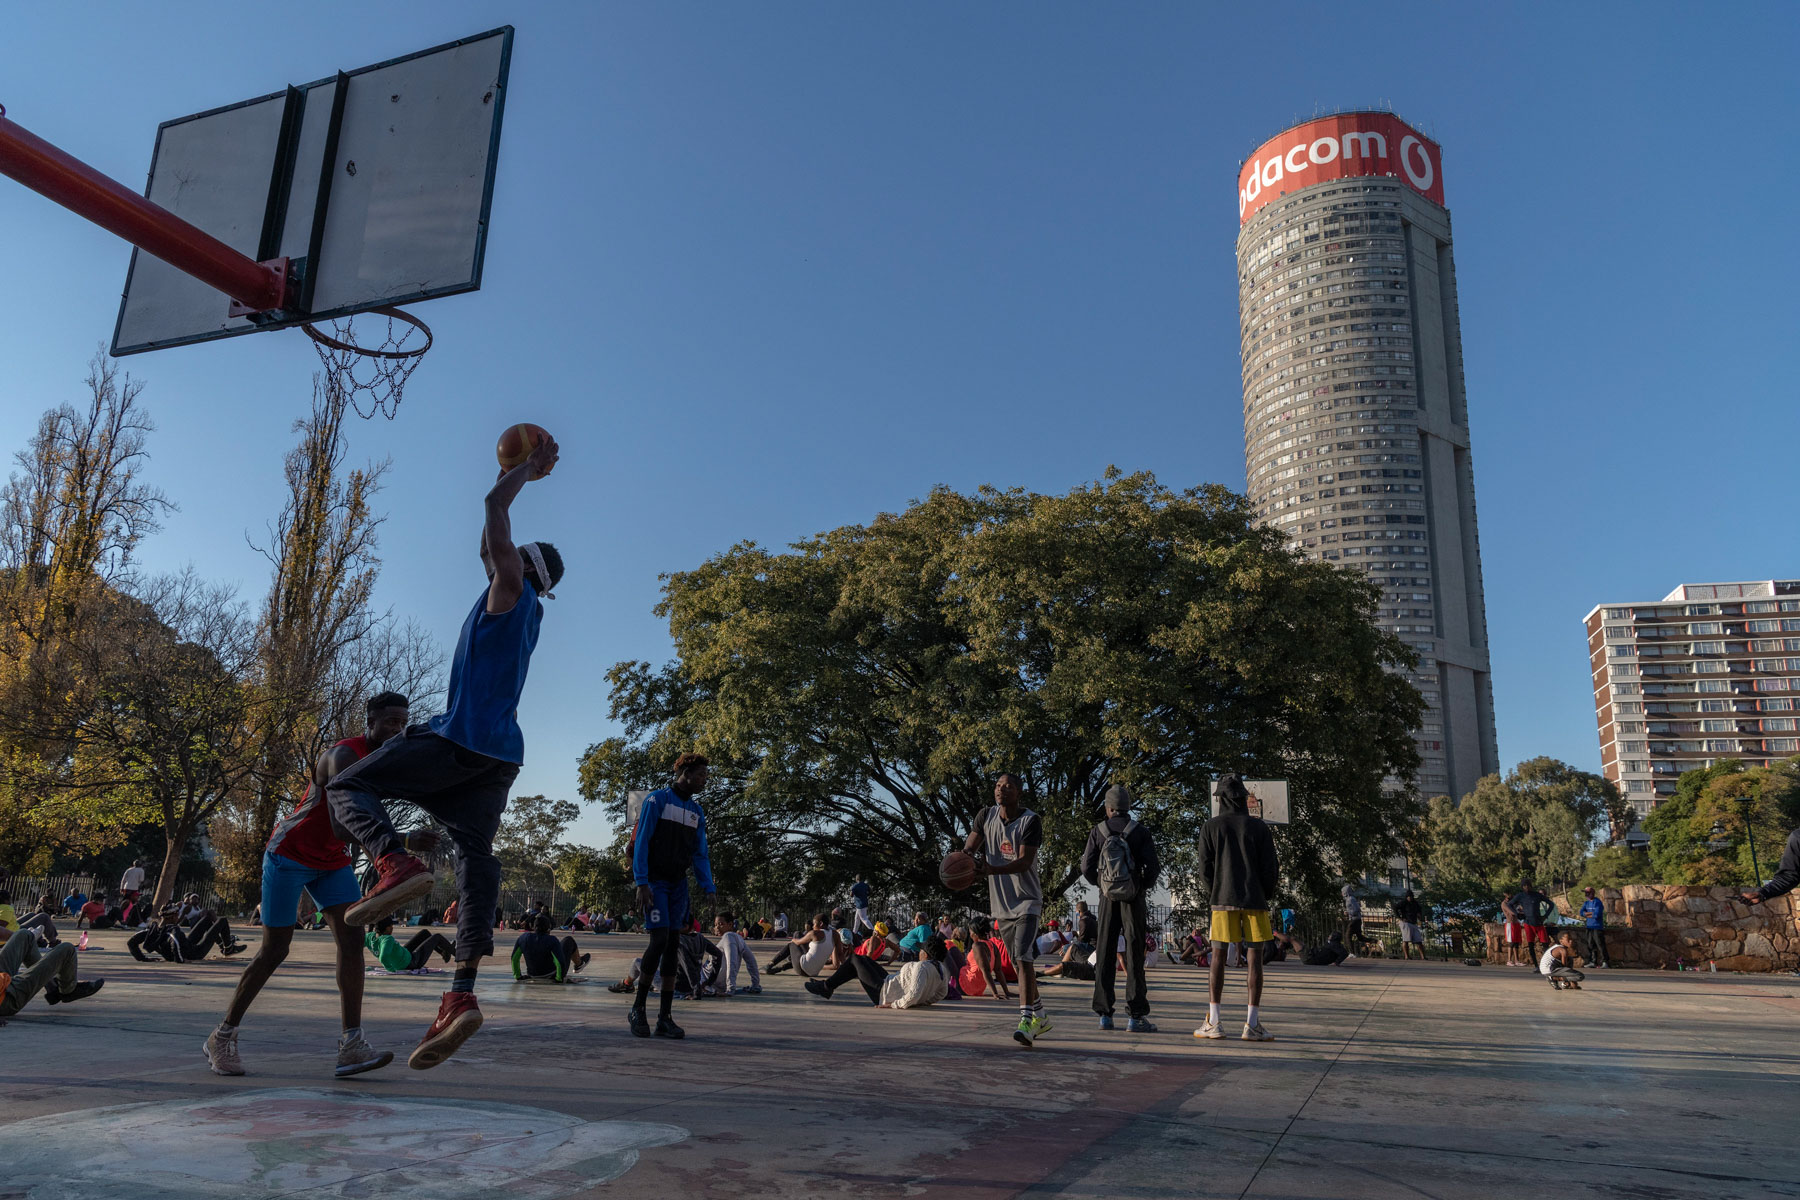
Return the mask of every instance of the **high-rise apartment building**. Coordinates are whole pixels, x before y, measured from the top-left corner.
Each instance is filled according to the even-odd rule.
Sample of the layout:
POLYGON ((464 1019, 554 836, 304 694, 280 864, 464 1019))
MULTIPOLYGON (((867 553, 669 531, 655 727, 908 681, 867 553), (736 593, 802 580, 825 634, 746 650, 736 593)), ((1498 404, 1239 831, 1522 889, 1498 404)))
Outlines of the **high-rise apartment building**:
POLYGON ((1283 531, 1307 557, 1362 570, 1383 589, 1379 621, 1417 650, 1420 666, 1408 675, 1429 706, 1416 738, 1423 762, 1416 782, 1425 795, 1466 795, 1482 775, 1499 771, 1449 214, 1444 206, 1440 148, 1389 112, 1355 112, 1302 123, 1265 142, 1240 168, 1238 255, 1248 493, 1262 521, 1283 531))
POLYGON ((1600 604, 1585 616, 1604 774, 1620 788, 1641 818, 1664 796, 1673 794, 1679 774, 1729 758, 1760 767, 1800 752, 1800 583, 1800 579, 1681 585, 1660 600, 1600 604))

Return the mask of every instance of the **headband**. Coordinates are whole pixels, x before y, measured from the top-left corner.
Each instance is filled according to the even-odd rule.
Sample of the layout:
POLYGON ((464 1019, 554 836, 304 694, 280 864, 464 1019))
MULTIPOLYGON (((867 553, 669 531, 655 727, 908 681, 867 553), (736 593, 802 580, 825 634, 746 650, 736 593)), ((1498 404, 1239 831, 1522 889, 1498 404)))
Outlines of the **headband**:
POLYGON ((541 592, 542 599, 555 599, 554 595, 550 588, 550 577, 541 551, 537 543, 531 542, 518 547, 533 567, 539 582, 546 588, 541 592))

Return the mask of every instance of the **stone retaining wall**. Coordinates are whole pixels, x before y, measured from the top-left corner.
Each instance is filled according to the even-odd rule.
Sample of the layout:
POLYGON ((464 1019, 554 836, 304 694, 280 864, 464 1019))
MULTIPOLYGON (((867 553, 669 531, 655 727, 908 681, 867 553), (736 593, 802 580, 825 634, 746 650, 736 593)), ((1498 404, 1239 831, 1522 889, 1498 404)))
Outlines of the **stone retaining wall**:
MULTIPOLYGON (((1704 970, 1710 961, 1720 970, 1765 971, 1800 968, 1800 930, 1796 926, 1795 893, 1752 907, 1740 902, 1736 888, 1668 885, 1629 885, 1622 888, 1596 889, 1607 910, 1607 949, 1614 965, 1672 969, 1681 961, 1704 970)), ((1558 910, 1566 917, 1576 917, 1584 896, 1576 891, 1553 897, 1558 910)))

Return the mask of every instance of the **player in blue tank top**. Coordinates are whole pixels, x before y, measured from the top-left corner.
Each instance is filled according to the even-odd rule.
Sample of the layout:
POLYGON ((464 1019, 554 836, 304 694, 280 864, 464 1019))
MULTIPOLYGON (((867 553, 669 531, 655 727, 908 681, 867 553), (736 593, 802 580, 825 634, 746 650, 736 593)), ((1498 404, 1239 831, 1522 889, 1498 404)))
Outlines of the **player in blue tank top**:
POLYGON ((368 894, 345 913, 349 924, 367 926, 431 892, 435 882, 426 863, 408 853, 384 807, 383 800, 408 800, 433 817, 455 843, 459 913, 452 989, 443 996, 438 1016, 408 1061, 413 1068, 433 1067, 451 1055, 483 1022, 473 991, 478 960, 494 951, 493 924, 501 870, 492 848, 511 785, 523 761, 523 738, 517 722, 517 708, 542 618, 540 595, 548 599, 563 573, 562 558, 550 543, 513 543, 509 507, 527 482, 548 475, 558 458, 558 444, 546 437, 521 465, 503 471, 487 495, 480 555, 489 581, 465 618, 453 656, 446 710, 425 725, 416 725, 331 779, 327 791, 332 817, 375 859, 379 878, 368 894))

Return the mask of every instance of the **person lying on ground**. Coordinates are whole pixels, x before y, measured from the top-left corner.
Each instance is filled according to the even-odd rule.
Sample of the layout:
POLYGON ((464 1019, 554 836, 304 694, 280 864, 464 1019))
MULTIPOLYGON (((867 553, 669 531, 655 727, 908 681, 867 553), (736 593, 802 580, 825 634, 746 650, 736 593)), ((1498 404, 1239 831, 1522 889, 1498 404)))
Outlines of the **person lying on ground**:
POLYGON ((1298 951, 1304 964, 1311 966, 1339 965, 1349 957, 1349 951, 1344 942, 1342 932, 1334 930, 1325 943, 1308 951, 1298 951))
POLYGON ((424 969, 432 954, 438 954, 445 963, 453 959, 454 943, 443 935, 428 929, 420 929, 404 945, 394 937, 395 919, 391 916, 379 920, 373 929, 364 934, 366 949, 373 952, 379 964, 389 972, 399 973, 424 969))
POLYGON ((1082 942, 1071 942, 1064 949, 1056 962, 1038 973, 1038 978, 1059 977, 1073 980, 1091 982, 1095 980, 1096 970, 1092 960, 1094 956, 1094 948, 1082 942))
POLYGON ((534 928, 516 938, 510 961, 514 978, 562 982, 587 965, 591 955, 580 952, 573 936, 558 938, 551 933, 552 919, 547 911, 540 909, 534 920, 534 928))
POLYGON ((0 1026, 40 992, 44 991, 47 1004, 55 1005, 87 998, 102 989, 103 980, 82 981, 77 978, 77 950, 72 944, 64 943, 48 949, 40 949, 35 931, 17 929, 0 948, 0 1026))
POLYGON ((223 957, 232 957, 248 948, 236 940, 224 917, 215 917, 190 932, 181 928, 178 922, 179 910, 172 904, 129 940, 126 947, 138 961, 151 962, 150 953, 158 954, 167 961, 181 963, 202 961, 215 946, 223 957))
POLYGON ((1539 972, 1549 979, 1554 989, 1580 990, 1585 974, 1574 966, 1575 956, 1572 933, 1565 931, 1559 933, 1556 941, 1543 954, 1539 963, 1539 972))
POLYGON ((806 990, 823 1000, 830 1000, 835 990, 854 979, 859 983, 873 1005, 896 1009, 925 1007, 948 997, 951 975, 945 963, 946 943, 941 936, 933 934, 915 960, 904 963, 896 974, 885 973, 869 956, 855 955, 827 979, 806 981, 806 990))

